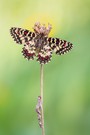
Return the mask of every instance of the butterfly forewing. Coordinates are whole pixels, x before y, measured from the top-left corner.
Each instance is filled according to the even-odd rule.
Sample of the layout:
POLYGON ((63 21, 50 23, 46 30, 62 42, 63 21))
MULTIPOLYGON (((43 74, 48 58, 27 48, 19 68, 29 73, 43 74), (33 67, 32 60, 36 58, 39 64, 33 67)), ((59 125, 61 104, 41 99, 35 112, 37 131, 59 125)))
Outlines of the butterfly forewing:
POLYGON ((72 49, 72 45, 73 47, 72 43, 65 41, 67 40, 62 40, 58 38, 55 38, 49 37, 48 40, 49 45, 56 54, 60 55, 65 53, 72 49))
POLYGON ((29 42, 32 41, 35 37, 36 36, 34 32, 31 32, 28 30, 20 28, 12 27, 10 30, 11 36, 15 39, 13 40, 17 42, 15 43, 27 45, 31 43, 29 42))

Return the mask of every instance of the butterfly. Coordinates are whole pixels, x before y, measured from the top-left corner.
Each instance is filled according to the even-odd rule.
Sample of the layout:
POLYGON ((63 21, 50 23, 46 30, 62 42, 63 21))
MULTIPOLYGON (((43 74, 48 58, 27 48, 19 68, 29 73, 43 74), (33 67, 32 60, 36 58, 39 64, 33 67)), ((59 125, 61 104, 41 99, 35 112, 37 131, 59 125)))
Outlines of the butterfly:
POLYGON ((26 59, 27 58, 29 60, 34 60, 35 57, 37 57, 37 61, 41 62, 39 63, 41 64, 45 64, 51 61, 52 55, 52 53, 56 53, 57 55, 61 55, 66 53, 70 50, 72 49, 73 45, 72 43, 68 42, 65 40, 59 39, 61 38, 56 38, 48 37, 48 35, 51 29, 51 28, 50 24, 47 29, 44 25, 39 24, 41 23, 36 23, 34 26, 34 32, 28 31, 30 30, 15 27, 11 27, 10 32, 11 35, 16 43, 21 44, 25 45, 24 46, 22 49, 22 53, 26 59))

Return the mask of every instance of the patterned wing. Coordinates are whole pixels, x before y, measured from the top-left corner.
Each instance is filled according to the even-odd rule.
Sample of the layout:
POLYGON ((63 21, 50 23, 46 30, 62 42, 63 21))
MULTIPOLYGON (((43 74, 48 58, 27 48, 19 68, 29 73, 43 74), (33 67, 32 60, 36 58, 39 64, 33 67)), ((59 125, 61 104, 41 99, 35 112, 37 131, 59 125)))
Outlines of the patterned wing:
POLYGON ((65 41, 67 40, 62 40, 58 38, 52 38, 50 37, 46 40, 48 40, 49 45, 56 54, 61 55, 68 52, 68 51, 72 49, 73 45, 72 43, 65 41))
POLYGON ((34 60, 34 58, 36 55, 36 49, 32 41, 30 44, 30 45, 24 45, 22 52, 22 53, 24 56, 24 58, 27 58, 29 60, 34 60), (32 43, 33 44, 31 44, 31 43, 32 43))
POLYGON ((11 36, 15 39, 13 40, 17 42, 16 43, 20 44, 29 45, 31 41, 35 38, 36 34, 33 32, 31 32, 28 30, 20 28, 12 27, 10 30, 11 36))
POLYGON ((45 45, 40 51, 37 56, 38 57, 37 60, 38 62, 39 60, 40 64, 46 64, 51 61, 52 55, 52 50, 50 46, 45 45))

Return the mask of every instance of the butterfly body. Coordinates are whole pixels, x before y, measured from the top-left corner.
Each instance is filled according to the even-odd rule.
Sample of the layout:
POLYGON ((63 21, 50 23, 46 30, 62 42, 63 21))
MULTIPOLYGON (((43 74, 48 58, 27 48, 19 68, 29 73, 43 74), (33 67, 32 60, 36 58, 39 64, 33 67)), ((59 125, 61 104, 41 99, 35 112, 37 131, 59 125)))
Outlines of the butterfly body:
POLYGON ((39 25, 35 25, 34 28, 34 32, 32 32, 28 30, 20 28, 12 27, 10 30, 11 35, 14 39, 15 42, 19 44, 23 44, 24 46, 22 52, 25 58, 29 59, 27 60, 32 60, 36 57, 37 57, 37 61, 41 62, 40 63, 40 64, 44 64, 48 63, 51 59, 52 55, 53 52, 59 55, 63 54, 67 52, 72 49, 72 43, 65 41, 67 40, 62 40, 58 38, 56 38, 48 37, 48 33, 49 33, 51 28, 49 25, 47 29, 45 26, 41 26, 39 23, 39 25))
POLYGON ((35 47, 40 50, 46 45, 47 45, 47 41, 46 38, 48 37, 44 37, 44 36, 40 34, 41 35, 36 35, 35 40, 34 38, 35 47))

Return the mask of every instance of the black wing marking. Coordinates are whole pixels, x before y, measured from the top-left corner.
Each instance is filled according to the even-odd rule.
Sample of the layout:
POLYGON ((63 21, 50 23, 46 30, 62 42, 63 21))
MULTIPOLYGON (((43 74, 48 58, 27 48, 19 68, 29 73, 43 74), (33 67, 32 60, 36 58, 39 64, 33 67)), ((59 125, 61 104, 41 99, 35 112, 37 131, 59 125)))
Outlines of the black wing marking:
POLYGON ((40 64, 45 64, 51 61, 52 55, 52 50, 50 46, 46 45, 44 45, 42 49, 40 51, 37 56, 38 57, 37 60, 38 62, 39 60, 40 64))
POLYGON ((20 28, 12 27, 10 30, 10 32, 11 36, 15 39, 13 40, 17 42, 15 43, 21 44, 25 44, 26 45, 30 44, 30 40, 31 41, 35 38, 36 34, 33 32, 31 32, 28 30, 20 28))
POLYGON ((67 40, 62 40, 58 38, 54 38, 50 37, 46 40, 48 40, 49 45, 56 54, 60 55, 66 53, 72 49, 73 45, 72 43, 65 41, 67 40))
POLYGON ((33 44, 31 45, 32 44, 28 45, 25 45, 23 48, 22 52, 25 58, 27 58, 29 60, 34 60, 34 58, 36 55, 36 50, 33 44))

